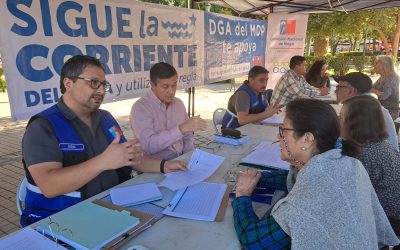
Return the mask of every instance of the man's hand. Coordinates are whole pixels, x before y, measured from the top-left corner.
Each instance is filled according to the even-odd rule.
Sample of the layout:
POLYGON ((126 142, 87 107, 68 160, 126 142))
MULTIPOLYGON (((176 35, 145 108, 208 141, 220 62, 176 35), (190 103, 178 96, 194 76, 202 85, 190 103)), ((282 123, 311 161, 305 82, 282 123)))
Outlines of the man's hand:
POLYGON ((172 160, 170 161, 166 161, 164 165, 164 172, 166 173, 180 171, 186 171, 187 169, 186 163, 181 161, 176 160, 172 160))
POLYGON ((182 124, 178 126, 182 134, 186 133, 187 132, 193 132, 201 130, 204 130, 206 127, 206 121, 199 116, 195 116, 190 118, 182 124))
POLYGON ((321 87, 323 88, 319 88, 320 92, 320 95, 323 96, 328 95, 330 93, 330 89, 327 87, 321 87))
POLYGON ((261 175, 258 171, 250 169, 246 169, 243 173, 238 176, 236 190, 236 198, 243 196, 251 196, 261 176, 261 175))
POLYGON ((113 169, 117 169, 124 166, 131 166, 140 163, 143 156, 143 151, 140 144, 139 140, 135 139, 119 144, 120 136, 117 132, 116 136, 112 142, 107 148, 100 156, 102 157, 102 161, 106 163, 103 165, 107 167, 103 170, 113 169))
POLYGON ((264 112, 265 112, 266 116, 266 118, 271 117, 271 116, 280 112, 281 112, 281 107, 282 109, 283 105, 275 104, 271 103, 264 112))

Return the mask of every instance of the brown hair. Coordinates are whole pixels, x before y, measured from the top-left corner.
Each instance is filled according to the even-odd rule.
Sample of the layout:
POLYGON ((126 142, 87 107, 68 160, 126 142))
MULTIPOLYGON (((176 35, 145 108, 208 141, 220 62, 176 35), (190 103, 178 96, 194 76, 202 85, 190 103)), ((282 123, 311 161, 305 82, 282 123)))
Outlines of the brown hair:
POLYGON ((316 99, 305 99, 300 98, 290 101, 286 107, 286 116, 292 123, 297 138, 302 136, 307 132, 312 133, 316 140, 318 153, 322 153, 334 148, 337 140, 340 135, 340 126, 338 118, 333 108, 328 104, 316 99))
POLYGON ((343 141, 343 147, 351 148, 351 156, 357 155, 366 144, 373 142, 378 142, 387 139, 388 135, 381 105, 375 98, 365 95, 359 95, 361 96, 356 96, 347 100, 343 104, 347 111, 342 119, 344 119, 342 130, 345 131, 347 139, 343 141))

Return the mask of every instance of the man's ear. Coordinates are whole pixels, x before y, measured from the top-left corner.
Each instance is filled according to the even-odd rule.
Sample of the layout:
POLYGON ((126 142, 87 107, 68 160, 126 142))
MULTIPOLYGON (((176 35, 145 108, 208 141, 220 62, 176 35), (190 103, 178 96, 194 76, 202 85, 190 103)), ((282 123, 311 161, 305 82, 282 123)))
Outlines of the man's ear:
POLYGON ((150 82, 151 90, 153 90, 156 86, 156 84, 151 81, 150 82))
POLYGON ((71 81, 73 80, 67 77, 66 76, 63 80, 63 83, 66 90, 70 89, 71 88, 72 88, 73 81, 71 81))

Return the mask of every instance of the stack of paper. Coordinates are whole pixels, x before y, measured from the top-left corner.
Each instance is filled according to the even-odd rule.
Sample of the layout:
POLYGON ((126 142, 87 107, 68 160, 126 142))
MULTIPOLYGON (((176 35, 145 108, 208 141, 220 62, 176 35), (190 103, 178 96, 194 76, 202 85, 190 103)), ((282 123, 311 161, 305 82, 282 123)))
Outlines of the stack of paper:
POLYGON ((130 212, 126 211, 118 211, 94 204, 93 202, 85 201, 51 216, 51 224, 49 218, 39 221, 36 229, 40 232, 43 232, 64 242, 77 249, 99 249, 106 244, 140 223, 138 218, 130 215, 130 212))
POLYGON ((40 233, 29 227, 27 227, 22 230, 12 235, 6 237, 0 240, 0 250, 24 250, 28 249, 43 250, 53 249, 62 250, 67 250, 65 248, 55 242, 54 242, 40 234, 40 233))
POLYGON ((261 124, 266 125, 273 125, 282 124, 284 119, 284 116, 282 115, 276 115, 276 114, 272 116, 263 120, 262 122, 261 120, 261 124))
POLYGON ((132 206, 156 200, 162 199, 162 195, 155 182, 151 183, 147 183, 130 186, 115 188, 111 189, 110 193, 111 199, 113 204, 124 206, 132 206))
POLYGON ((174 172, 165 174, 166 178, 158 186, 163 186, 175 191, 176 190, 192 185, 196 184, 204 180, 213 174, 224 161, 224 157, 216 155, 197 149, 193 153, 190 161, 188 165, 188 170, 184 172, 174 172))
POLYGON ((249 166, 262 168, 265 167, 270 167, 278 169, 289 170, 290 166, 288 162, 281 160, 281 152, 280 147, 278 143, 274 144, 270 141, 262 141, 259 145, 255 147, 251 153, 241 160, 240 164, 249 166))
POLYGON ((173 199, 164 211, 163 213, 170 216, 178 217, 196 220, 214 221, 220 207, 222 200, 227 189, 227 184, 211 183, 205 183, 203 182, 180 190, 177 192, 173 199))

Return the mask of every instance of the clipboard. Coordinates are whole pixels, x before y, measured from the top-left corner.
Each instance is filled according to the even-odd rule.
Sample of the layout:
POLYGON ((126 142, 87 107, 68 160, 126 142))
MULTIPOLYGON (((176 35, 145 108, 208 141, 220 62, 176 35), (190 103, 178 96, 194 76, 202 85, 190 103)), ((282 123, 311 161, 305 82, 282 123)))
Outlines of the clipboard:
POLYGON ((229 201, 229 195, 232 191, 234 187, 233 186, 228 184, 227 187, 226 191, 221 202, 221 204, 215 219, 215 221, 223 221, 223 220, 225 216, 226 209, 229 201))
POLYGON ((155 218, 155 216, 147 213, 126 208, 107 202, 100 200, 94 200, 93 203, 110 209, 120 211, 125 210, 130 212, 130 215, 139 218, 140 223, 127 231, 123 234, 106 244, 101 249, 109 250, 113 250, 117 249, 128 242, 128 241, 136 236, 151 226, 155 218))

